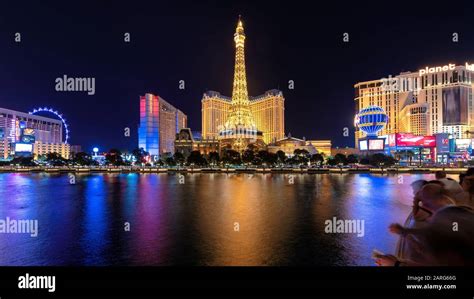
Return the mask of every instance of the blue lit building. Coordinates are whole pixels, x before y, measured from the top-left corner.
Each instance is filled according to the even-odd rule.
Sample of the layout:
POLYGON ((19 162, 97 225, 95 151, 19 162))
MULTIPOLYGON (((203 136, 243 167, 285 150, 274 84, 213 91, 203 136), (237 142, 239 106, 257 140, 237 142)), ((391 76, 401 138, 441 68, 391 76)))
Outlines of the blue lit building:
POLYGON ((175 153, 174 144, 176 134, 182 129, 187 127, 187 116, 181 111, 170 104, 159 96, 148 93, 143 96, 140 96, 140 122, 138 132, 138 147, 142 148, 152 156, 159 156, 166 153, 175 153))

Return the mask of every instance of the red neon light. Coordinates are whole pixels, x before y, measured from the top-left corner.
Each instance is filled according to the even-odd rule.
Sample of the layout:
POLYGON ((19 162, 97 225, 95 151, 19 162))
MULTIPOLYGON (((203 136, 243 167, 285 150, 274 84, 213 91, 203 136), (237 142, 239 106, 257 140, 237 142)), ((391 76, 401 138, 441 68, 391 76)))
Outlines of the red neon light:
POLYGON ((417 147, 415 146, 422 147, 435 147, 436 145, 436 138, 433 136, 419 136, 407 133, 397 133, 396 136, 396 145, 399 146, 405 146, 409 147, 412 146, 417 147))

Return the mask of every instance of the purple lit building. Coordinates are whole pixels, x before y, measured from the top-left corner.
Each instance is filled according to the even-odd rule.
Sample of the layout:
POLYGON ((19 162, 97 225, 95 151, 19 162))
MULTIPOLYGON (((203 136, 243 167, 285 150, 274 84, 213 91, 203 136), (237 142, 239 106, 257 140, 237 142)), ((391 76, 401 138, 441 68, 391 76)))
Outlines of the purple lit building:
POLYGON ((140 96, 140 123, 138 131, 138 147, 142 148, 153 156, 158 156, 167 153, 174 154, 174 143, 177 133, 182 129, 187 127, 187 116, 181 111, 170 104, 159 96, 148 93, 143 96, 140 96))

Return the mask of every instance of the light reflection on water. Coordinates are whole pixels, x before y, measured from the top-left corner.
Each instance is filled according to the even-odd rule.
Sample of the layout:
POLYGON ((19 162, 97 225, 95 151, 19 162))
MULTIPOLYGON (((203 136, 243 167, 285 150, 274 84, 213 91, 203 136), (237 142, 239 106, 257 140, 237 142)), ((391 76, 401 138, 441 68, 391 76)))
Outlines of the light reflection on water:
POLYGON ((39 219, 39 235, 35 239, 26 234, 0 234, 0 265, 322 265, 373 265, 371 254, 373 248, 392 254, 397 238, 386 231, 391 222, 403 222, 410 211, 411 193, 410 182, 419 179, 433 179, 433 175, 408 175, 350 174, 296 174, 292 177, 282 174, 184 174, 184 184, 180 184, 180 177, 176 174, 77 174, 76 185, 70 185, 67 174, 4 174, 0 175, 0 219, 39 219), (358 237, 353 234, 326 234, 324 221, 334 218, 365 220, 365 237, 358 237), (125 231, 129 223, 130 231, 125 231), (240 231, 234 230, 237 224, 240 231))

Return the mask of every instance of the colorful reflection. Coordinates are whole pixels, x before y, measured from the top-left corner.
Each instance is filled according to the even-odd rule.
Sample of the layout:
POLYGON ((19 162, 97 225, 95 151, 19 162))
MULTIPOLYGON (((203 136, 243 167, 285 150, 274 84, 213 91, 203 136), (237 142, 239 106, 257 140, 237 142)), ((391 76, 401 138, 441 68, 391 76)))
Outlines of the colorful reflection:
POLYGON ((257 174, 95 174, 77 175, 76 184, 70 185, 67 174, 4 174, 0 175, 0 219, 7 217, 18 219, 39 219, 39 235, 35 238, 24 235, 0 234, 0 265, 206 265, 210 266, 243 265, 271 266, 278 265, 310 265, 317 266, 372 265, 371 253, 374 248, 387 253, 393 252, 397 239, 386 230, 391 222, 403 222, 410 210, 411 196, 410 182, 419 179, 433 179, 433 175, 386 175, 364 174, 257 174), (330 234, 325 231, 326 221, 334 218, 341 219, 357 219, 365 221, 365 236, 359 237, 354 234, 330 234))

